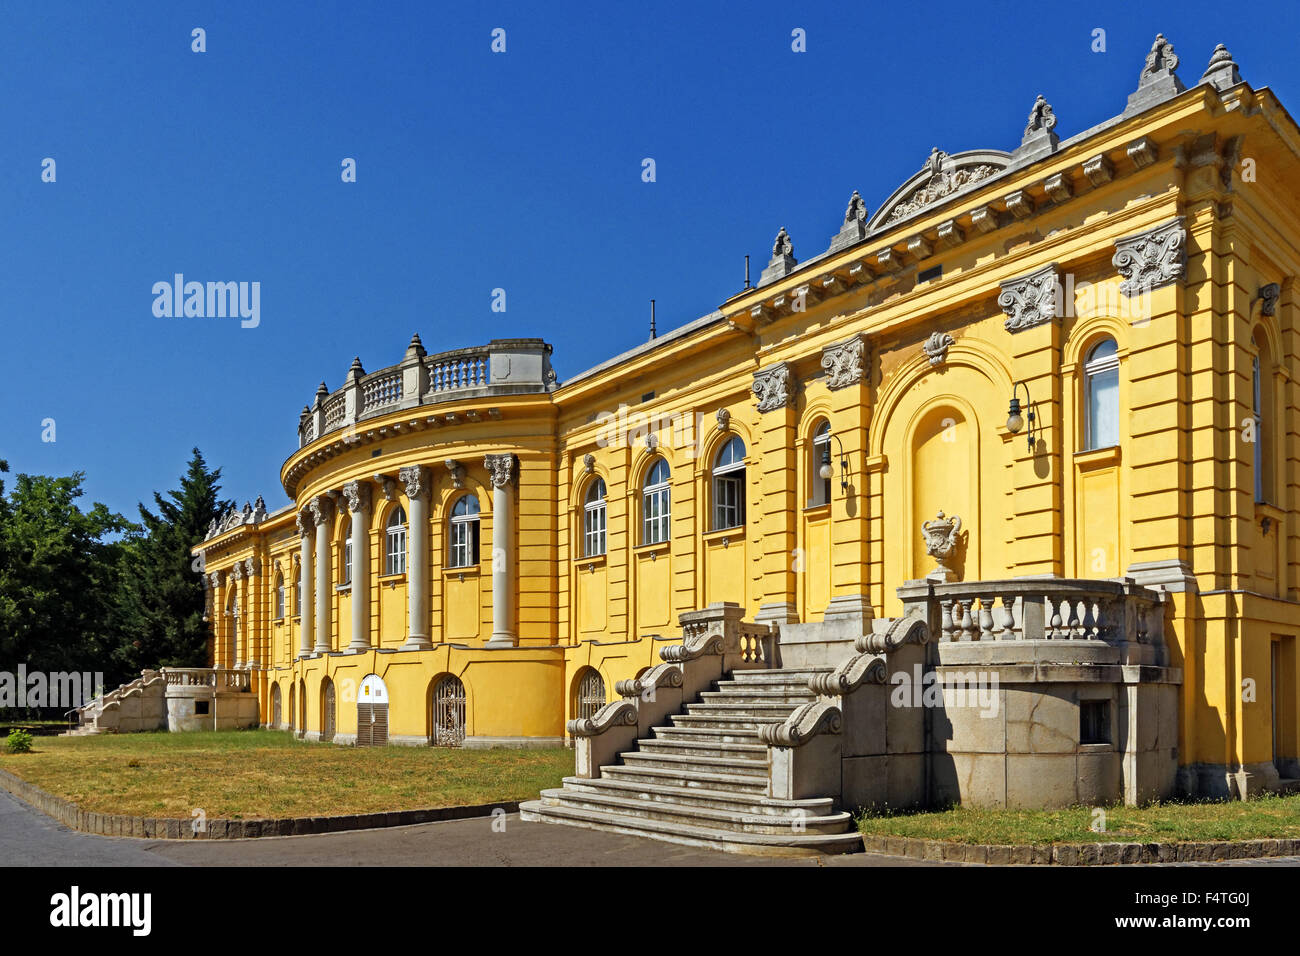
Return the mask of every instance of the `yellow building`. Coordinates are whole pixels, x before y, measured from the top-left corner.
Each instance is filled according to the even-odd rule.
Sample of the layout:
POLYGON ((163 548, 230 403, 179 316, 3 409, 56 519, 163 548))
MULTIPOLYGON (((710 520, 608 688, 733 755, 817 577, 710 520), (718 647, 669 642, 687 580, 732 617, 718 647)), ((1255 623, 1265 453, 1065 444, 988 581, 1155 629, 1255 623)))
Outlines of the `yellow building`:
POLYGON ((264 723, 334 742, 557 746, 571 718, 588 717, 681 638, 677 616, 721 601, 738 603, 745 619, 793 636, 835 621, 863 630, 922 593, 939 647, 1025 637, 1035 625, 1054 638, 1098 636, 1109 582, 1154 592, 1163 624, 1140 624, 1135 646, 1163 633, 1164 645, 1115 685, 1154 680, 1176 700, 1176 735, 1164 748, 1184 792, 1244 794, 1300 776, 1297 635, 1300 631, 1300 391, 1300 317, 1293 278, 1300 270, 1300 130, 1269 89, 1251 89, 1221 47, 1198 84, 1183 89, 1169 43, 1159 38, 1124 113, 1065 140, 1040 96, 1016 150, 936 151, 872 214, 856 191, 828 248, 799 262, 783 229, 761 279, 704 316, 560 384, 541 339, 494 341, 483 347, 427 355, 417 335, 398 364, 367 374, 356 360, 336 391, 322 385, 298 422, 298 446, 279 474, 293 505, 268 515, 261 506, 230 514, 199 547, 209 580, 214 667, 251 669, 264 723), (1029 623, 1029 585, 1047 618, 1029 623), (1041 582, 1058 580, 1056 608, 1041 582))

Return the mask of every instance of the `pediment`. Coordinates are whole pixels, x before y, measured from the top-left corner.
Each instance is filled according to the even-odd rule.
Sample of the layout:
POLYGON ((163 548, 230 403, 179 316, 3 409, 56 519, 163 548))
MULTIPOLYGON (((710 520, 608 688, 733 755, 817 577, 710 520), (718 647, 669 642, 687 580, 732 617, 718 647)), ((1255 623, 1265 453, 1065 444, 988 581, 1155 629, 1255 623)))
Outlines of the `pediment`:
POLYGON ((935 148, 923 168, 898 187, 868 222, 868 232, 880 231, 921 212, 932 205, 940 202, 1004 171, 1011 162, 1011 153, 999 150, 972 150, 951 154, 935 148))

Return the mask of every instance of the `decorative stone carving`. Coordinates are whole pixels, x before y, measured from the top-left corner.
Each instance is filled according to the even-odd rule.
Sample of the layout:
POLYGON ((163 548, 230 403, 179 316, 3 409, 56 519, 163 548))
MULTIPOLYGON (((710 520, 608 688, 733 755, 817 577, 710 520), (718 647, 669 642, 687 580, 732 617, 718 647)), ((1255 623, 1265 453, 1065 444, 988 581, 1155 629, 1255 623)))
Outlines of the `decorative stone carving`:
POLYGON ((1221 92, 1225 91, 1242 82, 1238 67, 1229 52, 1223 44, 1218 44, 1213 52, 1208 65, 1201 78, 1200 83, 1210 85, 1221 92))
POLYGON ((615 692, 624 698, 639 698, 648 691, 652 691, 661 687, 682 687, 684 679, 682 665, 675 663, 661 663, 651 668, 638 678, 620 680, 615 683, 615 692))
POLYGON ((1035 212, 1035 204, 1032 197, 1025 190, 1018 190, 1005 197, 1006 209, 1019 219, 1026 219, 1035 212))
POLYGON ((244 575, 244 566, 242 562, 237 562, 229 569, 229 574, 232 581, 239 581, 243 579, 244 575))
POLYGON ((251 556, 245 560, 244 565, 245 577, 250 578, 260 576, 262 567, 260 558, 256 556, 251 556))
POLYGON ((963 242, 965 238, 964 232, 955 220, 950 219, 939 224, 937 228, 938 238, 937 242, 940 248, 952 248, 963 242))
POLYGON ((918 617, 891 618, 883 630, 876 630, 856 638, 854 647, 861 653, 888 654, 906 644, 924 645, 930 642, 931 634, 925 619, 918 617))
POLYGON ((792 241, 783 225, 779 231, 774 241, 772 257, 768 265, 762 272, 758 283, 760 287, 776 281, 790 274, 797 267, 797 262, 792 253, 792 241))
POLYGON ((791 392, 791 379, 789 367, 782 362, 754 373, 752 390, 757 399, 757 408, 759 412, 765 412, 788 406, 793 403, 793 396, 791 392))
POLYGON ((314 525, 319 526, 328 521, 332 512, 332 504, 329 498, 323 495, 319 495, 311 499, 308 505, 311 515, 311 520, 314 525))
POLYGON ((955 578, 955 573, 945 562, 955 552, 962 523, 960 516, 946 517, 943 511, 939 511, 936 518, 922 523, 921 529, 927 555, 936 558, 936 568, 927 576, 946 582, 955 578))
POLYGON ((1119 288, 1124 295, 1133 296, 1184 279, 1186 269, 1186 234, 1182 217, 1177 217, 1169 222, 1140 234, 1116 241, 1116 253, 1111 260, 1124 279, 1119 288))
POLYGON ((1054 263, 1034 273, 1002 283, 998 303, 1007 316, 1003 326, 1012 334, 1052 320, 1059 312, 1058 306, 1062 297, 1058 265, 1054 263))
POLYGON ((584 473, 590 474, 594 471, 595 461, 595 455, 588 453, 583 458, 584 473))
POLYGON ((260 494, 254 502, 252 512, 252 519, 253 523, 260 523, 267 516, 267 511, 264 499, 260 494))
POLYGON ((421 464, 402 467, 399 471, 399 479, 403 484, 405 493, 408 499, 416 499, 421 497, 429 491, 430 485, 429 469, 421 464))
POLYGON ((649 432, 644 437, 645 446, 648 450, 653 452, 658 447, 659 443, 658 435, 653 432, 649 432))
POLYGON ((950 334, 936 331, 930 335, 922 347, 932 366, 938 366, 945 361, 948 349, 956 342, 950 334))
POLYGON ((621 699, 605 705, 591 717, 587 718, 572 719, 567 722, 567 730, 571 737, 591 737, 600 735, 617 726, 632 726, 637 724, 637 708, 634 700, 621 699))
POLYGON ((214 571, 207 576, 210 583, 210 587, 213 589, 219 588, 222 582, 223 575, 221 571, 214 571))
POLYGON ((1050 106, 1042 95, 1038 95, 1030 112, 1020 147, 1013 153, 1013 160, 1019 162, 1029 162, 1054 151, 1060 139, 1054 131, 1057 120, 1050 106))
POLYGON ((1155 162, 1158 157, 1158 147, 1149 137, 1143 136, 1129 144, 1126 148, 1126 153, 1129 159, 1140 169, 1149 166, 1155 162))
POLYGON ((454 489, 462 489, 464 485, 465 470, 463 464, 457 460, 453 459, 446 459, 444 465, 448 472, 454 489))
POLYGON ((491 483, 494 488, 502 488, 512 483, 514 479, 515 455, 508 453, 507 454, 491 455, 485 456, 484 464, 489 473, 491 483))
POLYGON ((858 191, 854 190, 847 207, 841 229, 831 240, 830 251, 837 251, 857 243, 866 237, 868 212, 866 205, 858 191))
POLYGON ((1099 154, 1086 160, 1083 164, 1084 173, 1094 187, 1104 185, 1112 180, 1114 172, 1113 163, 1103 154, 1099 154))
POLYGON ((950 155, 935 147, 920 173, 903 187, 904 195, 895 194, 871 223, 873 227, 898 221, 911 215, 964 187, 989 177, 1006 167, 1006 154, 983 153, 950 155), (979 158, 993 160, 992 162, 978 162, 979 158))
POLYGON ((366 482, 353 480, 344 484, 342 490, 348 509, 351 514, 363 513, 369 509, 371 501, 371 486, 366 482))
POLYGON ((716 419, 719 429, 724 432, 729 431, 731 414, 727 408, 721 408, 717 410, 716 419))
POLYGON ((1124 115, 1140 111, 1159 102, 1183 92, 1185 88, 1175 73, 1180 60, 1174 52, 1173 45, 1161 34, 1157 34, 1139 77, 1138 89, 1129 96, 1124 115))
POLYGON ((1069 176, 1063 173, 1059 173, 1048 178, 1044 184, 1045 190, 1050 198, 1057 203, 1065 202, 1073 196, 1073 188, 1069 176))
POLYGON ((824 698, 800 705, 783 723, 761 725, 757 733, 760 742, 769 746, 786 747, 796 747, 804 744, 820 733, 839 734, 842 729, 842 712, 838 706, 824 698))
POLYGON ((310 520, 306 515, 306 509, 295 516, 295 525, 300 536, 307 536, 310 532, 310 520))
POLYGON ((997 211, 988 206, 982 206, 971 210, 972 223, 980 232, 987 233, 993 231, 998 228, 999 223, 997 211))
POLYGON ((374 474, 373 479, 379 484, 381 496, 386 500, 393 501, 397 496, 397 487, 396 483, 390 476, 381 474, 374 474))
POLYGON ((909 256, 919 261, 930 257, 933 253, 933 249, 923 236, 918 235, 907 239, 907 247, 909 256))
POLYGON ((1279 300, 1281 288, 1279 283, 1270 283, 1259 287, 1258 296, 1262 301, 1261 314, 1265 316, 1271 316, 1275 315, 1277 302, 1279 300))
POLYGON ((861 383, 864 377, 866 353, 865 342, 861 336, 855 336, 847 340, 827 346, 822 351, 821 365, 827 374, 827 387, 833 391, 861 383))

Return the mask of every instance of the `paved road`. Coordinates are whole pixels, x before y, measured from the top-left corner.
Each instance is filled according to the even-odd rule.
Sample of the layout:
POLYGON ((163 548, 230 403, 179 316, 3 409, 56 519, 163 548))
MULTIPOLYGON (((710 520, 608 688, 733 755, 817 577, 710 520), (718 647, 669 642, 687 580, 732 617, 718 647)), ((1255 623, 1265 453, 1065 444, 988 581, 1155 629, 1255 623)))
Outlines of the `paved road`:
POLYGON ((515 813, 504 817, 504 832, 494 832, 491 818, 481 818, 400 827, 304 836, 204 842, 183 842, 104 837, 68 829, 0 788, 0 865, 67 866, 354 866, 725 866, 872 866, 925 865, 918 862, 865 854, 786 860, 731 854, 552 824, 524 823, 515 813))

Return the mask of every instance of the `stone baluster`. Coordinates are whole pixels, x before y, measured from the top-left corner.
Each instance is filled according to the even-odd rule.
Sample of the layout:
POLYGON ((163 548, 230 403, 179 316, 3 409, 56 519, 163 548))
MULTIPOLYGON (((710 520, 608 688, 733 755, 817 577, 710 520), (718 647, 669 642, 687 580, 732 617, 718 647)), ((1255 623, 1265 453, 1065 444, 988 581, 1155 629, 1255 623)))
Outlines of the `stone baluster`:
POLYGON ((940 635, 940 640, 946 642, 951 642, 953 638, 954 625, 953 622, 953 599, 945 597, 940 600, 941 614, 940 635))
POLYGON ((979 627, 980 631, 979 640, 984 641, 993 639, 993 616, 992 612, 993 598, 989 596, 980 597, 979 627))
POLYGON ((1001 596, 1002 624, 1000 640, 1015 640, 1015 597, 1009 594, 1005 594, 1001 596))

